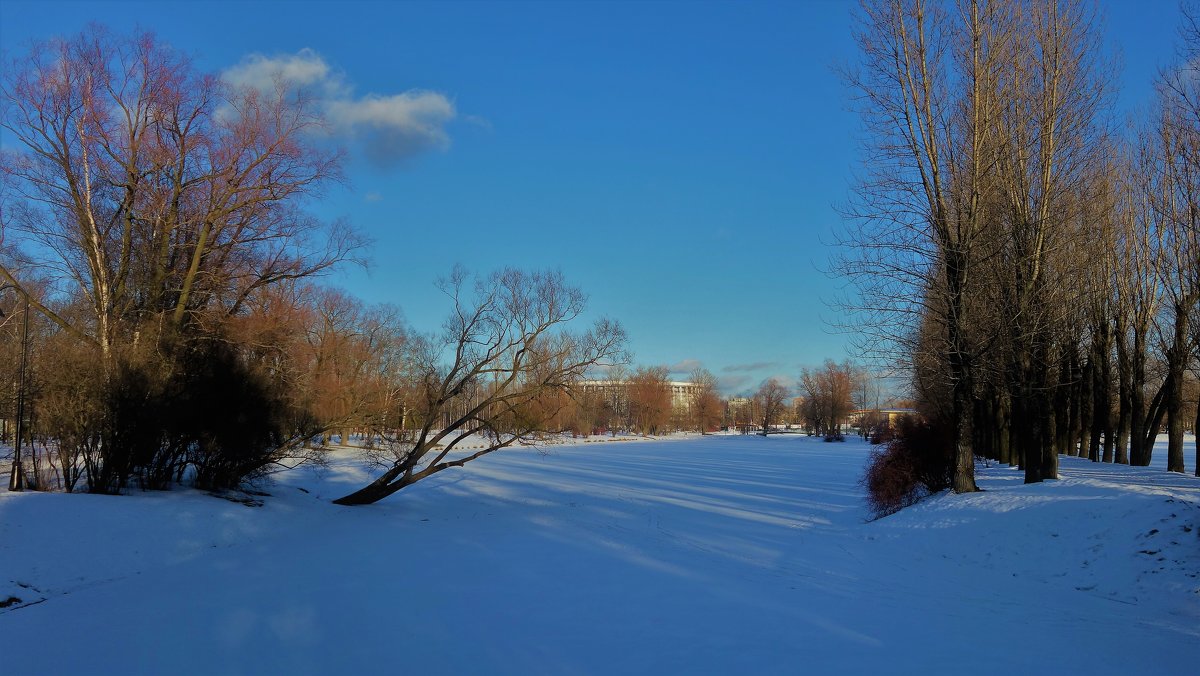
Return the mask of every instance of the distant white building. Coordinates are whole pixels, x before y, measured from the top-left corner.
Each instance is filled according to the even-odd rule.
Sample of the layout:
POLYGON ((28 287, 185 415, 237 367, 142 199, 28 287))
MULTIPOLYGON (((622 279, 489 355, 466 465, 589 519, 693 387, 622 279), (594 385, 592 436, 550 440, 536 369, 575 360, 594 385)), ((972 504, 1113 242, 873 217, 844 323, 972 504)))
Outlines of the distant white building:
MULTIPOLYGON (((579 386, 582 392, 599 394, 610 400, 623 402, 628 400, 629 381, 603 380, 589 380, 581 382, 579 386)), ((695 383, 686 381, 668 381, 668 385, 671 393, 672 408, 678 410, 688 410, 701 390, 695 383)))
POLYGON ((890 428, 895 426, 901 417, 912 417, 917 415, 917 410, 909 408, 886 408, 884 409, 864 409, 852 411, 849 415, 847 423, 850 427, 861 427, 865 419, 875 424, 882 424, 890 428))

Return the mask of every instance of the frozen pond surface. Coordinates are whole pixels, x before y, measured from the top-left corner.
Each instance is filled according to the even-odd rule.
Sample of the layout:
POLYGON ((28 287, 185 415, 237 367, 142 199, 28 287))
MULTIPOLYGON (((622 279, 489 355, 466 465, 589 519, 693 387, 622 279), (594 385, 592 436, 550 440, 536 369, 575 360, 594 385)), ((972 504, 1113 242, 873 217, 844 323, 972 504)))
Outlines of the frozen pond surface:
POLYGON ((33 603, 0 611, 0 631, 8 645, 5 673, 458 673, 462 674, 765 673, 1191 673, 1200 661, 1200 480, 1151 468, 1130 468, 1062 458, 1062 480, 1024 487, 1017 469, 980 467, 981 494, 937 496, 890 518, 868 523, 858 479, 870 448, 855 439, 839 445, 794 435, 730 436, 576 445, 502 452, 416 485, 372 507, 340 508, 328 502, 362 483, 369 470, 352 454, 339 455, 328 470, 280 475, 263 507, 251 508, 191 491, 104 496, 0 493, 0 591, 33 603))

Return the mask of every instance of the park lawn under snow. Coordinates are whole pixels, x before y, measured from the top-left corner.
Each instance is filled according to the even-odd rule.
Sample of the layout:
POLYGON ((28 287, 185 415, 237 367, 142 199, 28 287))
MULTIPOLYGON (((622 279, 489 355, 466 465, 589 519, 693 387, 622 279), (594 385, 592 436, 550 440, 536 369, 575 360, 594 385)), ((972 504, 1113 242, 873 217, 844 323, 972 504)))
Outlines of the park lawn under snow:
POLYGON ((104 496, 0 492, 0 596, 17 596, 23 604, 0 611, 4 673, 622 673, 1106 673, 1193 674, 1200 661, 1200 480, 1154 468, 1133 468, 1062 458, 1062 480, 1029 486, 1009 467, 979 467, 980 494, 941 494, 889 518, 868 523, 857 481, 870 448, 856 440, 834 445, 797 435, 733 436, 577 445, 505 451, 411 487, 375 506, 343 509, 328 502, 367 481, 370 469, 349 450, 336 456, 330 468, 297 470, 278 476, 257 508, 191 491, 104 496))

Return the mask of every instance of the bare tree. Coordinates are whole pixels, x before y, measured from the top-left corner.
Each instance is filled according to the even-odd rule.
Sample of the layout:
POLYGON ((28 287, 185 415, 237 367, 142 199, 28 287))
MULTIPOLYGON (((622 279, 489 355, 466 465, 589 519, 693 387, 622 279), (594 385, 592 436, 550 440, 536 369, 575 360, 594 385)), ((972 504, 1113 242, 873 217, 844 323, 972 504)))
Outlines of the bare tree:
POLYGON ((328 289, 313 289, 309 296, 313 302, 304 312, 308 320, 302 328, 306 382, 303 390, 310 398, 310 407, 325 432, 338 431, 342 444, 347 444, 352 430, 357 429, 370 436, 385 430, 399 417, 395 408, 396 379, 403 377, 407 355, 407 332, 394 309, 386 307, 367 308, 355 299, 341 292, 328 289))
POLYGON ((1009 56, 1007 18, 1000 3, 966 1, 958 11, 948 12, 941 2, 884 0, 863 4, 855 37, 862 57, 861 66, 846 76, 856 94, 870 140, 869 162, 848 211, 853 226, 843 240, 847 254, 835 266, 855 283, 858 297, 847 302, 854 311, 854 331, 866 341, 862 348, 875 353, 912 351, 917 328, 927 316, 938 321, 939 351, 945 358, 952 395, 948 423, 955 430, 956 464, 953 487, 956 492, 976 491, 970 424, 974 386, 973 361, 981 349, 972 340, 971 296, 989 214, 986 196, 996 164, 992 156, 999 105, 996 89, 1000 69, 1009 56))
POLYGON ((1115 457, 1114 434, 1109 418, 1108 370, 1114 341, 1108 286, 1113 266, 1100 264, 1089 285, 1086 254, 1096 224, 1111 224, 1115 191, 1107 191, 1102 159, 1111 149, 1103 119, 1112 74, 1101 50, 1097 14, 1085 1, 1045 0, 1017 3, 979 0, 881 0, 865 3, 857 36, 863 64, 847 78, 858 95, 869 137, 868 164, 848 211, 852 221, 838 269, 855 283, 853 324, 872 356, 907 354, 914 371, 914 383, 927 412, 955 429, 955 491, 974 490, 972 450, 1020 461, 1030 482, 1057 475, 1057 450, 1073 447, 1071 430, 1087 415, 1083 434, 1105 439, 1105 457, 1115 457), (1088 387, 1079 387, 1078 363, 1086 341, 1088 387), (1098 393, 1081 407, 1078 395, 1098 393), (1080 309, 1094 299, 1090 317, 1080 309))
POLYGON ((877 414, 881 404, 883 372, 862 366, 855 369, 853 379, 854 390, 853 401, 854 405, 861 413, 859 431, 864 439, 868 437, 871 428, 879 422, 877 414))
POLYGON ((17 202, 6 214, 10 246, 21 245, 50 254, 35 261, 61 295, 84 298, 91 312, 79 318, 60 312, 17 280, 11 261, 0 260, 0 281, 16 285, 35 307, 71 335, 95 344, 107 361, 118 343, 131 340, 140 323, 156 316, 179 327, 196 312, 220 310, 235 315, 250 296, 270 284, 320 273, 350 255, 362 242, 343 225, 324 226, 300 208, 339 172, 338 157, 311 143, 312 133, 323 124, 309 98, 281 78, 271 90, 237 89, 210 75, 197 72, 187 59, 144 32, 125 38, 94 27, 75 37, 40 44, 4 72, 0 126, 12 139, 2 158, 3 176, 17 202))
POLYGON ((627 381, 627 394, 629 413, 632 429, 642 434, 657 434, 665 429, 671 418, 673 409, 668 369, 661 367, 638 367, 627 381))
POLYGON ((1055 331, 1064 326, 1077 335, 1080 331, 1062 315, 1076 307, 1082 272, 1074 247, 1086 231, 1087 207, 1094 203, 1094 176, 1105 147, 1098 116, 1105 102, 1110 75, 1100 57, 1098 23, 1090 6, 1070 0, 1039 0, 1014 12, 1013 59, 1005 70, 1004 97, 998 124, 1002 150, 998 155, 998 173, 1003 209, 999 286, 1010 365, 1009 385, 1014 417, 1023 422, 1014 429, 1014 441, 1024 464, 1027 483, 1057 477, 1057 454, 1050 440, 1054 437, 1050 397, 1057 355, 1055 331))
MULTIPOLYGON (((198 70, 183 56, 145 32, 124 37, 93 26, 76 36, 39 43, 4 70, 0 82, 0 128, 7 139, 0 158, 4 203, 0 216, 0 285, 13 285, 29 305, 87 351, 100 368, 100 388, 88 391, 103 404, 88 421, 86 438, 101 430, 97 462, 84 463, 90 490, 118 491, 131 479, 144 486, 161 486, 184 475, 182 468, 193 465, 197 482, 225 486, 259 470, 309 429, 290 410, 272 378, 278 370, 248 365, 257 347, 235 345, 233 324, 275 287, 323 273, 354 254, 363 241, 345 224, 320 222, 305 209, 339 173, 340 157, 315 140, 323 122, 310 96, 280 75, 266 88, 237 87, 198 70), (214 413, 239 403, 260 407, 257 427, 214 413)), ((60 429, 71 430, 77 421, 64 409, 60 429)))
POLYGON ((712 373, 703 368, 697 368, 691 374, 691 381, 696 388, 696 392, 691 403, 690 412, 692 425, 702 433, 707 433, 715 430, 721 425, 724 413, 722 403, 717 393, 717 379, 712 373))
POLYGON ((804 410, 806 419, 815 432, 830 438, 841 439, 841 426, 853 409, 854 378, 855 368, 847 361, 839 365, 831 360, 826 360, 822 368, 816 369, 804 369, 801 374, 800 382, 804 393, 804 410))
POLYGON ((584 310, 585 296, 578 288, 567 285, 560 273, 529 273, 508 269, 475 280, 473 286, 464 270, 457 269, 439 286, 455 306, 438 339, 430 339, 418 354, 420 369, 416 407, 419 426, 411 443, 395 440, 391 465, 379 478, 357 491, 334 501, 341 505, 358 505, 376 502, 420 480, 510 446, 534 441, 534 435, 547 428, 545 404, 554 402, 560 394, 571 391, 590 368, 624 360, 624 330, 614 322, 599 319, 589 331, 577 335, 562 330, 563 325, 577 318, 584 310), (483 450, 452 455, 461 441, 480 434, 488 440, 483 450))
MULTIPOLYGON (((1150 336, 1160 299, 1159 269, 1162 263, 1155 249, 1157 236, 1150 210, 1147 184, 1139 178, 1148 174, 1135 161, 1129 160, 1125 179, 1120 181, 1120 198, 1117 203, 1118 232, 1114 272, 1116 345, 1119 389, 1118 436, 1118 456, 1128 447, 1127 462, 1134 465, 1148 465, 1156 431, 1148 424, 1145 392, 1147 385, 1147 364, 1150 336)), ((1143 161, 1149 158, 1143 154, 1143 161)))
POLYGON ((1158 83, 1159 105, 1149 162, 1150 195, 1154 218, 1157 224, 1163 303, 1159 332, 1167 369, 1160 400, 1166 413, 1168 434, 1168 471, 1183 472, 1184 390, 1185 373, 1193 353, 1190 323, 1194 321, 1200 305, 1200 86, 1197 59, 1200 54, 1200 25, 1194 12, 1185 10, 1180 64, 1162 74, 1158 83))
POLYGON ((784 413, 790 394, 789 389, 775 378, 770 378, 762 383, 754 397, 758 404, 760 417, 762 421, 761 435, 766 436, 770 430, 779 420, 784 413))

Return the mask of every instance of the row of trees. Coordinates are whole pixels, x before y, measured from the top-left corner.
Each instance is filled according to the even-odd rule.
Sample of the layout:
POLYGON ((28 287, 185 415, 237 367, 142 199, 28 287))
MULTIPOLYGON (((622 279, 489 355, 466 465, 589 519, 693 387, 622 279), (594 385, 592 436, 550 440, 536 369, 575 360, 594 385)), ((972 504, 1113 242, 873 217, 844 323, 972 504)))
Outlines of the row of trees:
POLYGON ((727 404, 726 424, 742 429, 757 428, 763 434, 780 425, 787 427, 797 426, 812 434, 824 436, 830 440, 841 440, 843 432, 852 422, 852 413, 859 412, 855 421, 864 437, 874 427, 886 426, 886 419, 877 415, 881 407, 898 403, 892 396, 885 396, 884 375, 847 361, 839 363, 827 359, 822 366, 802 369, 796 389, 788 388, 777 378, 766 379, 751 396, 731 399, 727 404))
POLYGON ((1169 470, 1184 471, 1183 434, 1189 411, 1185 388, 1200 352, 1200 80, 1196 71, 1200 36, 1192 17, 1186 17, 1181 59, 1160 76, 1152 112, 1126 129, 1112 115, 1115 69, 1103 48, 1094 4, 1069 0, 880 0, 864 4, 856 34, 862 62, 847 74, 868 131, 870 158, 852 200, 839 270, 855 283, 857 297, 849 301, 864 350, 909 366, 918 400, 928 417, 952 429, 955 452, 954 490, 974 491, 973 455, 981 455, 1022 466, 1028 483, 1056 477, 1059 453, 1148 465, 1156 433, 1166 420, 1169 470))
MULTIPOLYGON (((865 390, 859 383, 866 380, 868 374, 846 362, 838 364, 828 359, 822 369, 803 369, 800 380, 804 395, 802 410, 806 423, 814 433, 832 439, 841 439, 843 426, 856 403, 855 395, 865 390)), ((865 397, 857 402, 859 409, 868 409, 865 397)))
POLYGON ((524 440, 552 425, 559 408, 589 368, 623 362, 625 334, 617 323, 600 319, 585 331, 563 330, 584 311, 585 295, 557 274, 504 270, 478 278, 456 269, 439 286, 453 310, 440 333, 414 333, 391 307, 370 307, 315 282, 324 272, 357 259, 365 240, 344 222, 321 222, 307 209, 330 183, 340 179, 340 154, 324 141, 322 112, 308 92, 280 74, 266 86, 237 86, 197 69, 184 57, 147 33, 121 37, 96 26, 75 37, 42 43, 4 69, 0 123, 5 139, 0 165, 0 344, 4 432, 14 447, 13 486, 119 492, 131 486, 157 489, 182 481, 221 490, 278 466, 313 458, 306 446, 357 431, 379 440, 385 471, 379 480, 341 500, 348 505, 376 500, 427 476, 524 440), (468 435, 486 435, 492 443, 468 458, 452 451, 468 435))
MULTIPOLYGON (((871 408, 870 394, 875 396, 874 406, 878 409, 880 392, 870 388, 871 373, 848 362, 838 364, 828 360, 823 367, 804 370, 795 399, 792 390, 775 378, 766 379, 749 397, 720 398, 715 377, 704 368, 695 368, 684 385, 689 391, 677 400, 672 390, 675 386, 666 367, 639 367, 628 371, 622 364, 605 370, 605 380, 586 380, 543 401, 537 415, 545 418, 544 430, 582 436, 624 433, 655 435, 681 431, 712 432, 722 428, 755 429, 761 433, 781 425, 801 427, 815 434, 839 435, 854 410, 871 408)), ((345 409, 345 395, 339 395, 331 402, 344 407, 332 410, 356 412, 362 429, 379 429, 367 421, 378 416, 371 406, 345 409)), ((372 392, 374 387, 356 372, 346 383, 357 386, 349 392, 372 392)), ((371 361, 357 356, 348 363, 363 365, 371 361)), ((345 392, 341 383, 330 387, 327 392, 345 392)), ((360 394, 355 401, 370 402, 372 398, 360 394)), ((459 406, 467 406, 472 399, 459 401, 459 406)), ((386 395, 382 392, 376 398, 382 401, 386 395)), ((404 403, 393 394, 387 397, 404 403)))
POLYGON ((726 402, 720 398, 717 388, 717 380, 707 369, 695 368, 687 382, 691 389, 684 401, 676 401, 672 391, 673 385, 668 368, 660 366, 652 367, 641 366, 631 371, 620 365, 605 371, 603 380, 592 381, 573 394, 560 413, 559 429, 570 431, 577 436, 623 432, 650 435, 686 430, 712 432, 726 425, 726 402))

